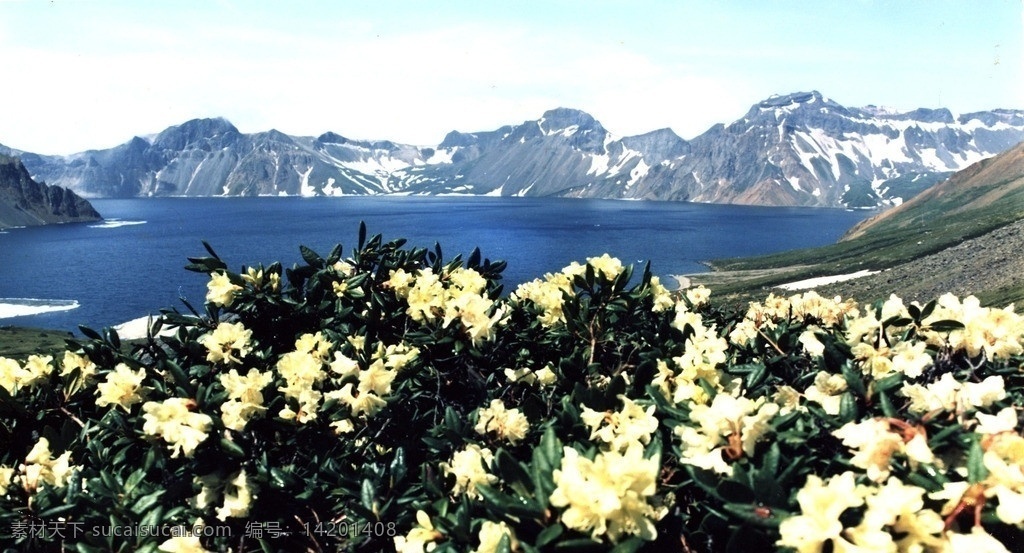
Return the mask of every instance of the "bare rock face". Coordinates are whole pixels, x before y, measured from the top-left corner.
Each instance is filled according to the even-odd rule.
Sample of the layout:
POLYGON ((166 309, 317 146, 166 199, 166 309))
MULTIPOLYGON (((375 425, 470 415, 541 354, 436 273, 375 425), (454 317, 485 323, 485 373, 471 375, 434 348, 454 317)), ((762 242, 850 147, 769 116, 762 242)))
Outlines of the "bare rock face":
POLYGON ((538 119, 482 132, 451 132, 435 147, 350 139, 331 131, 316 137, 289 136, 275 130, 245 135, 224 119, 197 119, 169 128, 149 139, 136 138, 118 147, 64 156, 20 155, 32 175, 91 197, 304 195, 451 194, 677 200, 717 203, 831 207, 872 207, 897 205, 960 170, 1024 141, 1024 111, 1000 109, 956 116, 945 108, 899 111, 873 106, 847 108, 815 91, 771 97, 753 105, 743 117, 729 124, 718 124, 688 141, 666 128, 631 137, 616 137, 586 112, 561 107, 546 112, 538 119))
POLYGON ((16 158, 0 154, 0 228, 70 222, 100 221, 101 217, 89 202, 68 189, 48 185, 34 181, 20 161, 16 158))

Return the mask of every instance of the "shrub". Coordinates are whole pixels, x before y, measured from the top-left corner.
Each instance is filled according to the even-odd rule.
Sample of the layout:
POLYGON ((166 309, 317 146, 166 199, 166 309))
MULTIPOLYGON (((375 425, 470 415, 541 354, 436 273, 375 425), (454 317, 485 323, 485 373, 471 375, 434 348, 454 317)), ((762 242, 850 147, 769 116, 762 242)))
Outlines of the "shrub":
POLYGON ((0 530, 5 541, 23 551, 612 551, 866 550, 893 551, 1002 550, 1022 537, 1024 525, 1024 444, 1017 407, 1022 404, 1024 320, 1011 308, 993 309, 948 295, 922 306, 893 298, 867 307, 809 292, 789 297, 770 296, 742 312, 716 307, 703 287, 671 294, 646 267, 640 275, 605 254, 521 285, 505 297, 500 282, 504 263, 481 259, 479 252, 445 262, 439 247, 431 251, 367 235, 361 226, 356 249, 345 259, 339 245, 326 258, 302 247, 304 264, 285 270, 277 263, 233 270, 207 245, 209 256, 191 259, 188 269, 209 275, 207 301, 201 309, 167 310, 151 324, 147 338, 128 346, 111 330, 82 329, 85 340, 70 341, 63 357, 33 356, 22 362, 0 358, 0 530))

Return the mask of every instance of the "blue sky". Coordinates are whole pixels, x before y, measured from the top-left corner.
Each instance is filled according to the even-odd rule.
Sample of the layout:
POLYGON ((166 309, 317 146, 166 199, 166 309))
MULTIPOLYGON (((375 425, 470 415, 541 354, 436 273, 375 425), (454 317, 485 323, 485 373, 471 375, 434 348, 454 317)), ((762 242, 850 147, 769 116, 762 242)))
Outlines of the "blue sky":
POLYGON ((752 104, 771 95, 816 89, 846 106, 882 105, 900 109, 947 107, 959 113, 996 108, 1024 109, 1023 0, 933 1, 820 0, 816 1, 646 1, 562 0, 501 2, 475 1, 215 1, 0 0, 0 52, 5 80, 17 76, 19 85, 1 89, 0 143, 30 152, 57 154, 109 147, 196 117, 224 116, 246 133, 274 128, 290 134, 317 135, 328 130, 356 139, 386 139, 421 145, 437 145, 449 130, 478 131, 538 118, 545 110, 562 106, 586 110, 620 137, 668 127, 689 140, 715 123, 738 120, 752 104))

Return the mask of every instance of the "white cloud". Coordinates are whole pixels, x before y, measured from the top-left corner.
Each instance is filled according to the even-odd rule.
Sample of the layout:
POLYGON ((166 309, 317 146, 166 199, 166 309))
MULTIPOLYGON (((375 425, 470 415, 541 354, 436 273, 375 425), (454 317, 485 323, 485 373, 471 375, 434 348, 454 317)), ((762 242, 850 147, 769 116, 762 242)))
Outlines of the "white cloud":
MULTIPOLYGON (((151 133, 195 117, 225 116, 246 133, 275 128, 294 135, 333 131, 355 138, 381 138, 426 145, 437 144, 449 130, 480 131, 539 117, 544 110, 562 106, 586 110, 617 135, 637 134, 668 126, 688 140, 717 122, 729 123, 766 95, 815 88, 845 104, 882 103, 908 108, 938 89, 948 98, 979 97, 975 89, 960 87, 968 78, 951 81, 934 69, 944 62, 958 67, 972 63, 938 51, 926 65, 935 75, 926 82, 912 69, 926 60, 879 57, 890 50, 867 43, 829 42, 824 30, 813 37, 750 35, 769 23, 734 17, 741 10, 722 8, 710 15, 686 8, 693 18, 677 22, 657 19, 658 4, 627 10, 595 9, 584 15, 557 1, 553 8, 562 19, 533 16, 502 20, 491 14, 452 12, 432 18, 433 9, 405 10, 399 18, 311 2, 305 10, 274 14, 276 3, 227 3, 156 3, 129 10, 98 2, 56 4, 59 9, 35 9, 43 18, 34 17, 31 3, 5 3, 0 21, 0 44, 9 72, 21 76, 26 86, 4 89, 5 103, 18 107, 5 116, 0 143, 46 154, 113 146, 137 134, 151 133), (30 20, 40 27, 24 30, 30 20)), ((1003 66, 1020 60, 1006 47, 1003 66)), ((807 21, 831 21, 827 13, 807 21)), ((786 17, 768 10, 778 23, 786 17)))

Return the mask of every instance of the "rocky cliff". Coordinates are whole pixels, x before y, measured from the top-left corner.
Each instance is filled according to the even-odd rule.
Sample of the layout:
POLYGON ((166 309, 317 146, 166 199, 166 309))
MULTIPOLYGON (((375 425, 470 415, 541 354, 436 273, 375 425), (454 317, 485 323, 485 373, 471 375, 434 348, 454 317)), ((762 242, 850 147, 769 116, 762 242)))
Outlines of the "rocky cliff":
POLYGON ((34 181, 22 163, 16 158, 0 154, 0 228, 70 222, 96 221, 102 218, 89 202, 83 199, 69 189, 48 185, 34 181))

